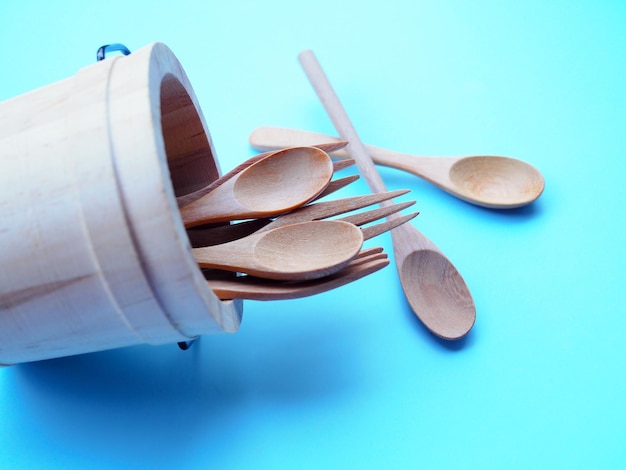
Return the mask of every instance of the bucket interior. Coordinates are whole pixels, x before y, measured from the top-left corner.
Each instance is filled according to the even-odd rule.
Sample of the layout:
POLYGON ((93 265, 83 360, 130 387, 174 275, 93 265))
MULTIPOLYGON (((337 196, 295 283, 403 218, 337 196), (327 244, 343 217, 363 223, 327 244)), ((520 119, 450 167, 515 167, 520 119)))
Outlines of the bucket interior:
MULTIPOLYGON (((175 196, 182 196, 200 189, 218 179, 220 175, 216 157, 202 118, 193 100, 179 79, 168 73, 162 80, 160 90, 161 118, 162 131, 169 173, 175 196)), ((213 226, 229 225, 227 221, 203 226, 187 230, 188 239, 192 246, 202 246, 193 235, 195 230, 213 226)), ((212 277, 230 278, 236 277, 236 273, 216 270, 199 268, 203 275, 208 273, 212 277)))
POLYGON ((212 147, 203 125, 203 121, 186 89, 175 76, 168 74, 163 78, 160 89, 161 119, 162 131, 172 185, 176 196, 185 195, 201 188, 220 177, 212 147))

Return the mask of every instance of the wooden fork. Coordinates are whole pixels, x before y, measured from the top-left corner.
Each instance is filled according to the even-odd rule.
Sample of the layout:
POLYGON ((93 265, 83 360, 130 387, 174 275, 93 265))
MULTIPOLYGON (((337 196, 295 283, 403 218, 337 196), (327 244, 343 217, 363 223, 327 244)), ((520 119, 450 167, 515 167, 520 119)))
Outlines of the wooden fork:
MULTIPOLYGON (((187 232, 192 247, 212 246, 241 238, 255 232, 268 230, 281 226, 295 223, 316 220, 321 220, 361 209, 406 194, 409 190, 397 190, 384 193, 377 193, 309 204, 274 219, 255 219, 230 225, 225 225, 216 227, 192 229, 187 232)), ((398 212, 412 205, 416 201, 410 201, 364 212, 357 213, 340 219, 360 226, 398 212)), ((364 234, 364 240, 383 232, 374 230, 390 230, 383 224, 379 224, 377 229, 368 226, 364 234)), ((417 215, 417 213, 399 219, 398 224, 403 223, 417 215)))
POLYGON ((381 269, 389 264, 389 260, 381 247, 376 247, 362 251, 343 269, 331 275, 311 281, 295 282, 287 282, 275 281, 249 276, 240 276, 228 279, 212 278, 210 272, 205 274, 209 286, 221 300, 237 299, 260 300, 262 301, 292 299, 314 295, 337 288, 360 279, 381 269))

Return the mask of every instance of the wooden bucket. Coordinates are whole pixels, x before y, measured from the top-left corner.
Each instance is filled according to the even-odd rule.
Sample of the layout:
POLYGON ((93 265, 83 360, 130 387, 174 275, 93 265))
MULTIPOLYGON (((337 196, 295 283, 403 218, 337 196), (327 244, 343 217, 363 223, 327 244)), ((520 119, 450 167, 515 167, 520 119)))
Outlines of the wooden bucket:
POLYGON ((220 301, 208 287, 194 260, 174 196, 189 193, 216 179, 220 172, 209 133, 196 98, 184 70, 172 52, 164 44, 156 43, 130 54, 94 63, 70 78, 0 103, 0 364, 7 365, 146 343, 159 344, 187 341, 203 334, 237 331, 241 321, 242 302, 220 301))

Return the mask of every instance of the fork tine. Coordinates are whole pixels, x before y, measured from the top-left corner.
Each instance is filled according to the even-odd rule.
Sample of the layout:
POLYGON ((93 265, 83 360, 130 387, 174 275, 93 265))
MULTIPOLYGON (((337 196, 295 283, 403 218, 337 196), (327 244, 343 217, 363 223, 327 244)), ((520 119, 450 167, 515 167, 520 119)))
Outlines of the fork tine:
MULTIPOLYGON (((272 218, 265 218, 263 219, 255 219, 234 223, 227 225, 208 227, 196 227, 192 228, 187 231, 191 244, 194 248, 219 244, 224 243, 247 236, 272 222, 272 218)), ((342 188, 359 179, 359 174, 346 177, 331 181, 324 191, 314 199, 316 200, 322 198, 342 188)))
POLYGON ((348 212, 391 199, 409 192, 409 190, 397 190, 384 193, 375 193, 362 196, 357 196, 336 200, 311 204, 299 208, 287 214, 282 215, 276 219, 270 224, 260 230, 259 232, 268 230, 293 223, 315 220, 319 220, 348 212))
POLYGON ((384 260, 388 259, 388 255, 385 253, 380 252, 382 253, 373 254, 365 257, 357 257, 349 264, 353 267, 379 260, 384 260))
POLYGON ((362 228, 363 236, 364 240, 367 240, 381 234, 407 222, 417 216, 420 212, 416 212, 406 216, 390 218, 390 219, 382 223, 362 228))
MULTIPOLYGON (((299 208, 275 219, 255 219, 225 226, 187 229, 188 236, 193 247, 199 247, 219 244, 246 236, 254 232, 260 233, 289 224, 307 221, 319 220, 342 214, 384 201, 408 193, 408 190, 397 190, 385 193, 376 193, 363 196, 357 196, 331 201, 313 203, 299 208)), ((377 214, 368 221, 372 221, 384 217, 388 214, 401 210, 413 203, 391 204, 392 209, 386 209, 390 212, 385 212, 375 209, 364 214, 370 213, 377 214)), ((353 224, 358 225, 368 222, 362 222, 353 224)))
MULTIPOLYGON (((266 229, 276 228, 285 224, 276 223, 270 218, 264 218, 262 219, 255 219, 234 223, 227 225, 200 227, 195 227, 187 230, 188 238, 193 248, 197 248, 205 246, 211 246, 235 240, 249 235, 257 231, 262 232, 265 226, 272 225, 266 229)), ((415 202, 412 201, 393 205, 356 214, 352 216, 348 216, 338 219, 352 223, 358 226, 383 218, 392 213, 401 211, 415 202)), ((294 218, 293 222, 288 223, 295 223, 299 221, 294 218)), ((307 217, 301 221, 311 220, 307 217)))
POLYGON ((373 247, 371 248, 364 249, 359 252, 359 254, 353 259, 358 259, 369 256, 375 254, 382 253, 384 248, 380 247, 373 247))
MULTIPOLYGON (((381 259, 385 259, 389 256, 383 251, 383 247, 379 246, 368 248, 361 250, 343 269, 337 272, 340 273, 348 267, 381 259)), ((208 269, 203 270, 206 280, 224 279, 223 274, 227 275, 226 279, 232 279, 232 272, 220 270, 221 269, 208 269)), ((263 278, 256 277, 251 275, 247 275, 236 278, 239 280, 246 279, 253 279, 271 284, 284 282, 286 281, 279 281, 263 278)), ((309 281, 289 281, 290 284, 301 284, 311 282, 309 281)), ((319 278, 311 281, 317 282, 325 278, 319 278)), ((337 273, 324 277, 329 278, 335 276, 337 273)))
MULTIPOLYGON (((221 300, 237 299, 262 300, 260 301, 294 299, 314 295, 337 288, 362 278, 387 266, 389 262, 385 254, 383 259, 367 259, 355 260, 340 271, 332 275, 312 281, 294 282, 280 282, 248 276, 244 276, 228 279, 207 279, 208 285, 221 300)), ((380 257, 380 254, 374 254, 375 257, 380 257)))
MULTIPOLYGON (((345 159, 341 160, 335 161, 333 163, 333 168, 334 172, 337 172, 350 166, 354 164, 356 160, 352 159, 345 159)), ((326 152, 329 153, 331 152, 326 152)))
POLYGON ((335 192, 344 187, 359 179, 361 177, 358 175, 352 175, 350 176, 331 181, 323 191, 319 195, 314 198, 314 200, 320 199, 330 194, 335 192))
POLYGON ((389 205, 368 211, 357 213, 353 215, 343 217, 338 219, 339 220, 345 221, 353 224, 359 226, 384 218, 394 213, 399 212, 413 205, 417 201, 410 201, 401 203, 389 205))
MULTIPOLYGON (((331 181, 323 191, 311 201, 308 203, 322 198, 341 189, 346 186, 359 179, 360 177, 359 174, 341 178, 331 181)), ((333 173, 335 173, 354 164, 355 161, 352 159, 346 159, 333 162, 333 173)))

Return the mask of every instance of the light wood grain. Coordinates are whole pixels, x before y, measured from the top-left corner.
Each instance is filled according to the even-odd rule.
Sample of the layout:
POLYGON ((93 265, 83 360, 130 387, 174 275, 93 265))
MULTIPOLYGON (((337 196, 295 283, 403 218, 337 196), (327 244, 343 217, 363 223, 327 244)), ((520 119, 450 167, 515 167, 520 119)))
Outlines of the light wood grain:
MULTIPOLYGON (((349 176, 330 181, 326 188, 317 196, 313 199, 314 201, 325 197, 343 188, 359 179, 359 175, 351 175, 349 176)), ((334 163, 333 166, 337 166, 334 163)))
POLYGON ((125 56, 118 56, 90 65, 69 78, 0 103, 0 282, 0 364, 13 364, 139 344, 177 343, 202 334, 237 331, 241 320, 242 302, 221 302, 209 288, 192 255, 174 196, 203 187, 220 174, 209 134, 190 83, 180 63, 166 46, 157 42, 125 56))
POLYGON ((293 299, 316 295, 348 284, 380 270, 389 264, 386 254, 382 252, 382 248, 378 247, 362 252, 345 267, 336 273, 315 280, 298 282, 280 282, 248 276, 242 276, 232 279, 225 279, 211 278, 207 279, 208 284, 215 293, 222 299, 246 299, 263 301, 293 299))
MULTIPOLYGON (((543 176, 535 167, 521 160, 503 156, 483 155, 441 157, 437 156, 418 156, 393 151, 370 145, 365 145, 365 149, 376 164, 398 169, 418 176, 434 184, 448 193, 473 204, 494 209, 509 209, 521 207, 532 203, 542 194, 545 184, 543 176)), ((337 142, 337 138, 322 134, 294 129, 270 127, 261 127, 254 130, 249 137, 250 145, 257 150, 265 150, 300 145, 306 145, 310 142, 337 142)), ((334 157, 347 158, 350 154, 345 150, 338 150, 333 153, 334 157)))
MULTIPOLYGON (((284 148, 279 148, 271 151, 264 152, 248 159, 237 166, 230 171, 209 184, 195 191, 177 197, 177 205, 181 208, 199 199, 223 184, 250 166, 266 158, 278 150, 284 150, 284 148)), ((308 146, 315 147, 328 153, 343 149, 348 144, 337 140, 333 142, 320 144, 306 145, 308 146)), ((334 172, 338 171, 349 166, 354 163, 348 159, 334 163, 334 172)), ((300 147, 298 146, 288 146, 291 147, 300 147)))
POLYGON ((398 206, 393 205, 392 199, 407 193, 407 190, 398 190, 389 192, 350 197, 311 204, 301 207, 289 213, 283 215, 277 218, 270 224, 259 230, 265 231, 295 223, 303 222, 313 220, 321 220, 350 212, 383 202, 387 202, 389 206, 394 207, 393 212, 399 212, 398 206))
MULTIPOLYGON (((276 218, 254 219, 223 226, 200 227, 187 230, 188 235, 193 247, 211 246, 236 240, 253 233, 266 231, 291 224, 309 221, 325 219, 361 209, 385 200, 389 200, 393 198, 407 193, 407 190, 399 190, 386 193, 381 193, 357 196, 322 202, 317 202, 308 204, 276 218)), ((399 204, 395 204, 385 208, 383 213, 378 208, 371 211, 360 212, 356 215, 344 217, 340 219, 358 226, 378 220, 393 212, 398 212, 412 205, 414 200, 399 204)))
POLYGON ((296 147, 275 152, 251 165, 199 199, 180 209, 185 227, 194 227, 202 224, 273 216, 283 212, 287 212, 305 204, 317 196, 328 186, 333 174, 333 165, 328 153, 313 147, 296 147))
MULTIPOLYGON (((425 236, 410 224, 402 224, 391 232, 397 269, 405 295, 416 315, 433 334, 448 340, 456 340, 466 335, 474 325, 476 312, 472 297, 461 275, 443 253, 425 236)), ((323 70, 312 51, 304 51, 299 56, 299 60, 306 74, 342 139, 349 142, 347 148, 364 178, 373 192, 386 192, 386 187, 365 147, 359 137, 323 70)))
POLYGON ((288 225, 261 233, 256 233, 229 243, 192 249, 200 268, 213 268, 240 272, 269 279, 286 280, 309 280, 329 275, 343 268, 358 254, 363 242, 362 230, 352 224, 340 221, 312 221, 288 225))

